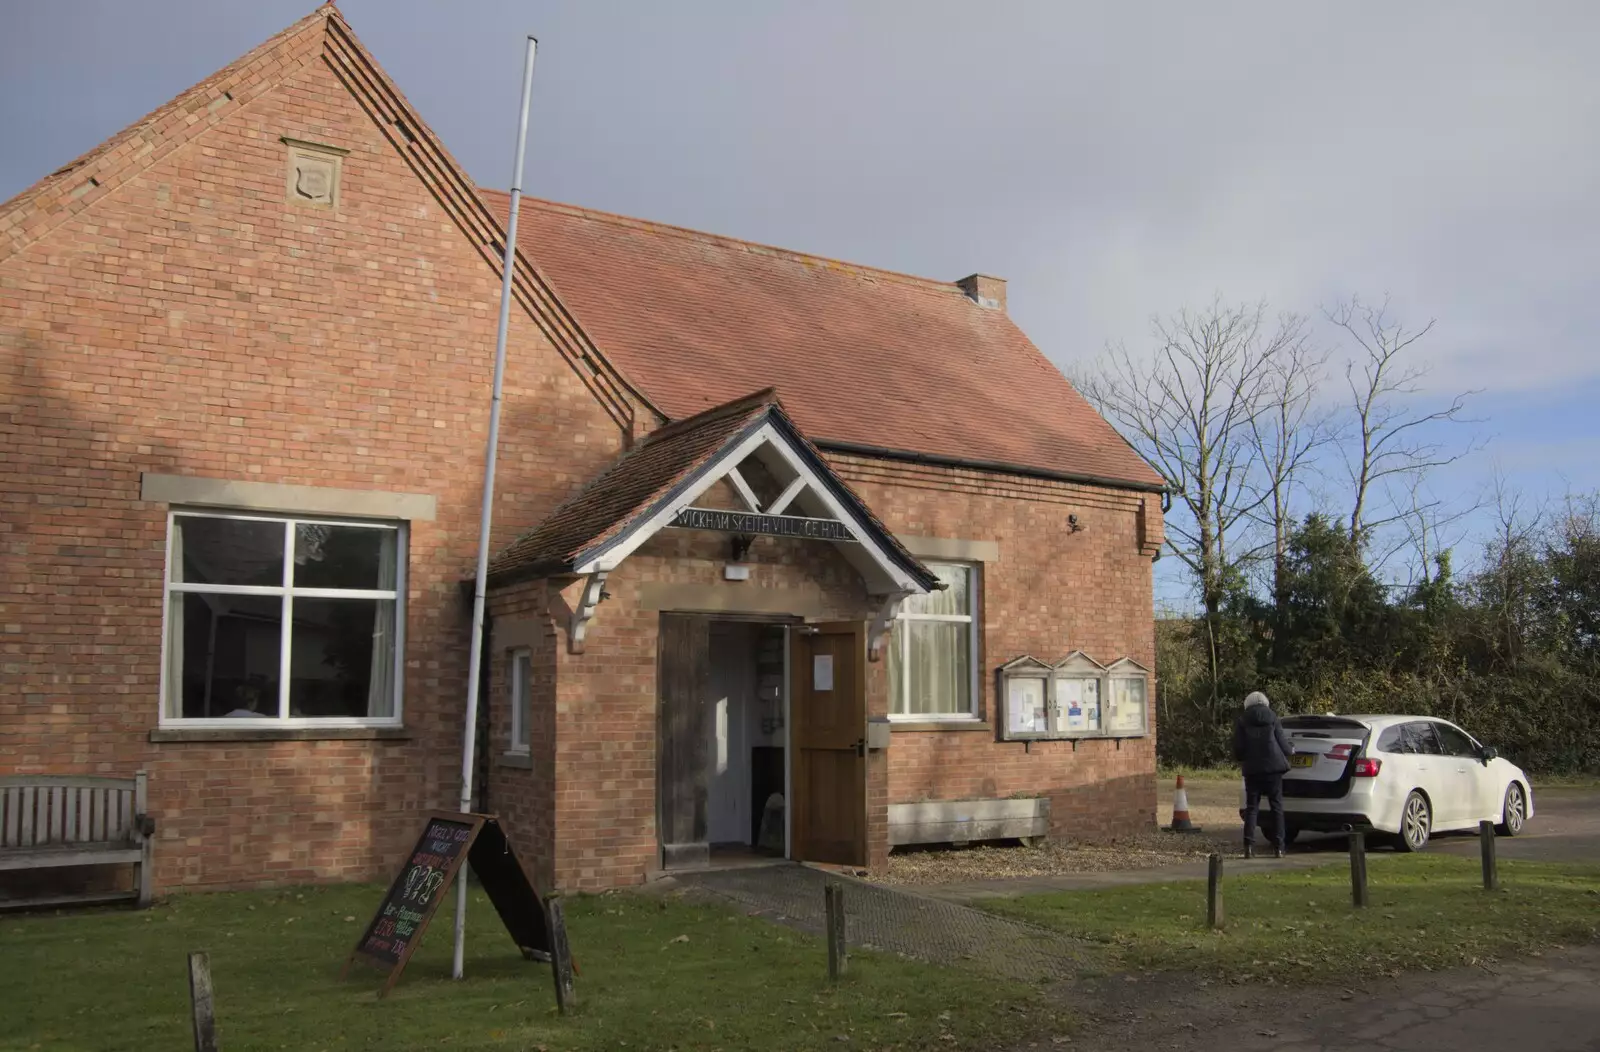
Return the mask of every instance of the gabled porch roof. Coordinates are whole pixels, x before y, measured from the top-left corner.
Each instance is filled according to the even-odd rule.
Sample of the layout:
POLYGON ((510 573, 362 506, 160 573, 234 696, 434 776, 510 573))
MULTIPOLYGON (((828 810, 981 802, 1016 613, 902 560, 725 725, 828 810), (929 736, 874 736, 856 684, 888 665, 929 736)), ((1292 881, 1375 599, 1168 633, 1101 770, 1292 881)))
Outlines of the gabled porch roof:
POLYGON ((543 521, 492 559, 489 578, 496 583, 524 578, 608 573, 661 528, 709 520, 695 510, 694 501, 722 479, 730 481, 747 506, 743 511, 704 509, 727 532, 773 533, 775 527, 833 542, 865 579, 870 594, 884 596, 921 594, 940 587, 939 579, 910 553, 830 467, 785 412, 773 390, 766 389, 673 423, 652 433, 543 521), (784 488, 763 507, 738 470, 753 455, 784 488))

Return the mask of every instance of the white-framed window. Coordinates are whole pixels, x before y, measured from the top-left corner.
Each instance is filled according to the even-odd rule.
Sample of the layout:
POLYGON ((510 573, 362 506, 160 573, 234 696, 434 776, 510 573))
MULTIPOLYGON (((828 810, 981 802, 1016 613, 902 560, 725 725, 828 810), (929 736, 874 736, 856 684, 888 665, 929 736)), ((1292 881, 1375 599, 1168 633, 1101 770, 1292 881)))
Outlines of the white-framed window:
POLYGON ((532 677, 531 650, 523 647, 509 651, 508 699, 510 714, 509 752, 526 754, 529 750, 529 728, 531 720, 532 677))
POLYGON ((903 720, 935 720, 974 719, 978 714, 978 619, 980 572, 974 564, 929 562, 924 564, 946 584, 945 589, 909 598, 902 603, 887 650, 891 718, 903 720))
POLYGON ((401 719, 406 541, 404 524, 175 509, 169 514, 161 722, 237 724, 396 725, 401 719))

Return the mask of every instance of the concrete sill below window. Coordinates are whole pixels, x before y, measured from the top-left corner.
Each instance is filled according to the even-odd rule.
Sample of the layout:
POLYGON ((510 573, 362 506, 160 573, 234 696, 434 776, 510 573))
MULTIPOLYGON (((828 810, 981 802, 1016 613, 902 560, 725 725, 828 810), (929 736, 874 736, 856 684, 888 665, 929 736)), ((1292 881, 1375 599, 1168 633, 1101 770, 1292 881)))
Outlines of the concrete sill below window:
POLYGON ((411 740, 413 732, 406 727, 299 727, 201 728, 163 727, 150 730, 147 740, 156 743, 203 742, 248 742, 340 740, 411 740))
POLYGON ((533 766, 532 757, 528 752, 505 752, 500 755, 498 759, 499 766, 504 767, 531 770, 533 766))
POLYGON ((936 720, 926 721, 904 720, 890 720, 892 732, 972 731, 992 731, 991 725, 986 720, 972 719, 970 720, 936 720))

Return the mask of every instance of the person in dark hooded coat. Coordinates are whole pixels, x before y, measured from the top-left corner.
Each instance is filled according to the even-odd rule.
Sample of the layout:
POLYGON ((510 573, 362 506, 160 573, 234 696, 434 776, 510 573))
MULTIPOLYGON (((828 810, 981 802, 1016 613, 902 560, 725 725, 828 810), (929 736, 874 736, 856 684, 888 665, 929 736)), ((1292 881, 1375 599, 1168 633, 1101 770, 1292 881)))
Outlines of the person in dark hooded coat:
POLYGON ((1286 824, 1283 807, 1283 777, 1290 767, 1289 757, 1294 753, 1292 744, 1265 694, 1258 691, 1246 696, 1243 711, 1236 721, 1234 732, 1234 755, 1241 765, 1244 778, 1246 802, 1244 818, 1244 857, 1253 857, 1261 797, 1267 797, 1275 817, 1275 854, 1278 859, 1284 857, 1286 842, 1286 824))

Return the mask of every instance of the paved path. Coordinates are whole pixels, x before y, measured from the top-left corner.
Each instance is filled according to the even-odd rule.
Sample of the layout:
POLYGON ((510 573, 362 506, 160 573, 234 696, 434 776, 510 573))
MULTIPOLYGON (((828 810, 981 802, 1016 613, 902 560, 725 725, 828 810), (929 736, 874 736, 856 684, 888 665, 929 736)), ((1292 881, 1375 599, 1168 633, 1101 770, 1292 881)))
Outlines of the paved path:
POLYGON ((1054 931, 901 890, 834 875, 803 865, 781 864, 768 866, 675 874, 675 882, 736 902, 750 913, 815 934, 824 933, 824 886, 832 879, 844 886, 847 944, 938 964, 978 968, 993 975, 1034 981, 1049 977, 1069 978, 1076 975, 1086 959, 1082 943, 1054 931))
POLYGON ((1200 988, 1166 979, 1137 981, 1113 980, 1071 987, 1065 995, 1086 1020, 1080 1031, 1024 1047, 1029 1050, 1076 1047, 1097 1052, 1368 1052, 1600 1052, 1600 948, 1591 946, 1493 967, 1409 976, 1353 988, 1278 990, 1260 987, 1200 988))

